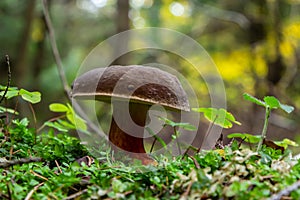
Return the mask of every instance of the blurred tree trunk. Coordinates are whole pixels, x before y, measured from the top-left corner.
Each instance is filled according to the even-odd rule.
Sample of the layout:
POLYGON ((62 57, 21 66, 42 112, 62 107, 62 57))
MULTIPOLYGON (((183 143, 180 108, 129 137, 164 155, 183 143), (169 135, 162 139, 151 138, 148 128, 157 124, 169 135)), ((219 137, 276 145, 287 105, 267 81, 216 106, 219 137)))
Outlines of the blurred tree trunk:
POLYGON ((274 36, 275 43, 274 46, 275 56, 274 58, 270 58, 268 62, 268 72, 267 77, 269 89, 269 94, 271 95, 275 95, 274 87, 276 87, 280 81, 285 71, 286 67, 283 62, 279 47, 282 40, 281 36, 282 28, 282 21, 284 17, 282 12, 283 12, 285 5, 284 0, 277 0, 273 2, 268 3, 270 4, 270 14, 271 18, 270 20, 272 24, 271 29, 270 31, 273 32, 274 36))
MULTIPOLYGON (((37 39, 35 43, 35 54, 33 58, 32 67, 31 79, 35 79, 39 77, 44 61, 45 53, 46 29, 44 16, 41 12, 38 18, 39 23, 39 27, 38 27, 40 35, 37 39)), ((30 87, 36 90, 40 90, 39 85, 40 84, 34 84, 30 87)), ((50 2, 52 1, 49 1, 48 6, 50 6, 50 2)))
POLYGON ((28 52, 27 52, 30 39, 31 27, 34 17, 35 5, 36 1, 34 0, 28 0, 27 2, 27 6, 24 11, 24 26, 23 31, 20 35, 19 45, 17 47, 17 52, 16 63, 15 68, 16 78, 15 78, 17 86, 25 85, 24 84, 24 79, 25 81, 29 70, 28 67, 27 60, 28 52))
MULTIPOLYGON (((256 78, 256 92, 255 96, 263 96, 267 94, 271 95, 275 95, 274 89, 278 84, 282 78, 286 67, 283 62, 281 54, 279 48, 281 40, 282 20, 284 19, 283 12, 286 6, 285 4, 285 0, 276 0, 271 2, 264 0, 256 0, 251 2, 257 9, 257 13, 254 14, 245 12, 250 22, 247 30, 248 38, 248 42, 253 49, 252 52, 255 58, 255 51, 256 45, 262 42, 267 43, 267 36, 272 37, 273 43, 269 43, 269 48, 265 54, 266 58, 267 68, 267 74, 264 81, 260 80, 256 78), (261 86, 263 84, 267 85, 267 88, 261 86)), ((252 76, 256 77, 255 71, 254 69, 252 76)))
POLYGON ((117 3, 117 14, 116 21, 117 29, 117 33, 119 33, 129 29, 129 15, 128 17, 129 9, 129 1, 127 0, 118 0, 117 3))
MULTIPOLYGON (((116 22, 116 33, 119 33, 130 29, 130 20, 128 15, 129 13, 129 0, 118 0, 117 3, 116 22)), ((127 53, 128 51, 129 36, 128 34, 126 35, 122 35, 125 37, 118 37, 114 44, 114 53, 116 60, 112 63, 115 64, 124 65, 128 64, 129 60, 130 59, 128 54, 119 57, 120 54, 127 53)))

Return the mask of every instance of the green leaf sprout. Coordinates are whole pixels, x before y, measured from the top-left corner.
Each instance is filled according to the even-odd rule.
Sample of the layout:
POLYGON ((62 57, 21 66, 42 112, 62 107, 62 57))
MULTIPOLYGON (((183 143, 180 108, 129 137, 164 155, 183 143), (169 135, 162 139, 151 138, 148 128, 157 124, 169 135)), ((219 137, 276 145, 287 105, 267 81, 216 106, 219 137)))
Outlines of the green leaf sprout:
POLYGON ((265 108, 265 117, 263 129, 262 131, 260 140, 257 148, 257 152, 260 151, 263 141, 266 137, 267 129, 268 125, 268 121, 271 113, 271 110, 280 108, 281 109, 288 113, 291 113, 294 109, 294 107, 292 106, 286 105, 281 103, 276 97, 272 96, 268 96, 264 97, 264 101, 260 100, 253 96, 247 93, 244 93, 243 95, 244 99, 254 103, 260 106, 266 107, 265 108))

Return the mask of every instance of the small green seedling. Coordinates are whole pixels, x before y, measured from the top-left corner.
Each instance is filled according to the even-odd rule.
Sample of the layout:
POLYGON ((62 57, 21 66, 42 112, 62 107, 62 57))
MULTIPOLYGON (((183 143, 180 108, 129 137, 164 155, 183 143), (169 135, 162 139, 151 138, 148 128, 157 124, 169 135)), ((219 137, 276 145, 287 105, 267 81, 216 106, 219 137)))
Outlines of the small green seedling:
POLYGON ((166 148, 167 146, 165 142, 158 136, 153 132, 153 130, 148 127, 146 127, 146 129, 151 136, 154 137, 154 140, 152 144, 150 149, 150 153, 152 153, 154 146, 157 140, 166 150, 166 148))
POLYGON ((287 138, 286 138, 281 141, 275 141, 274 143, 279 146, 284 147, 282 148, 287 149, 288 146, 298 147, 299 146, 296 142, 291 140, 287 138))
MULTIPOLYGON (((32 92, 28 91, 24 89, 18 89, 17 87, 13 87, 5 86, 0 85, 0 104, 3 99, 9 99, 20 96, 24 101, 27 101, 30 108, 32 112, 35 124, 36 126, 36 118, 34 110, 32 106, 32 104, 35 104, 40 102, 41 100, 41 93, 36 91, 32 92)), ((12 109, 4 107, 0 107, 0 114, 3 113, 8 113, 16 115, 18 115, 18 111, 17 113, 16 109, 12 109)), ((17 108, 18 100, 15 107, 16 108, 17 108)))
POLYGON ((254 135, 246 133, 232 133, 227 136, 227 137, 231 139, 234 138, 240 138, 244 141, 248 143, 255 144, 256 144, 260 141, 261 137, 261 135, 254 135))
POLYGON ((280 108, 281 109, 288 113, 291 113, 294 109, 294 107, 280 103, 280 102, 278 99, 273 96, 268 96, 264 97, 263 101, 247 93, 244 93, 243 95, 244 99, 252 102, 258 105, 265 107, 265 117, 264 124, 259 143, 258 142, 257 152, 260 151, 263 141, 266 137, 267 129, 268 125, 268 121, 271 113, 271 110, 280 108))
POLYGON ((172 140, 173 138, 176 142, 178 147, 178 149, 180 156, 182 152, 180 146, 178 139, 179 135, 180 137, 180 131, 179 133, 178 128, 182 128, 186 130, 193 131, 197 130, 196 129, 196 127, 188 123, 178 123, 171 120, 163 117, 159 117, 160 120, 164 121, 165 125, 166 127, 166 125, 171 126, 174 130, 174 134, 172 136, 172 140))
MULTIPOLYGON (((241 123, 236 120, 234 116, 223 108, 218 109, 216 108, 193 108, 192 111, 203 113, 205 118, 210 122, 210 124, 205 135, 205 139, 203 140, 204 142, 206 138, 210 133, 212 129, 213 125, 217 125, 223 128, 227 128, 226 129, 233 127, 233 123, 239 125, 241 125, 241 123)), ((197 152, 201 151, 200 150, 200 148, 198 148, 197 152)))
POLYGON ((0 86, 0 96, 4 96, 4 93, 6 99, 10 99, 14 97, 21 96, 22 99, 30 103, 35 104, 40 102, 41 100, 41 93, 36 91, 32 92, 30 92, 24 89, 19 89, 16 87, 12 87, 8 88, 7 92, 5 93, 5 88, 4 86, 0 86))
POLYGON ((13 109, 8 108, 0 106, 0 114, 4 113, 8 113, 18 115, 19 113, 13 109))
POLYGON ((230 128, 233 126, 233 122, 234 123, 238 125, 241 125, 241 123, 237 121, 233 115, 229 112, 222 108, 219 109, 215 108, 193 108, 192 111, 203 113, 205 118, 210 122, 213 124, 218 125, 223 128, 230 128))
MULTIPOLYGON (((234 138, 240 138, 244 141, 251 144, 255 144, 259 143, 261 139, 261 135, 254 135, 246 133, 232 133, 227 136, 227 137, 231 139, 234 138)), ((297 147, 298 145, 297 143, 287 138, 284 139, 280 141, 274 141, 275 144, 284 148, 285 149, 287 149, 288 146, 292 146, 297 147)))
POLYGON ((49 105, 49 108, 52 112, 65 113, 65 115, 63 117, 66 117, 68 121, 60 119, 63 118, 61 117, 55 118, 54 120, 50 120, 44 123, 43 127, 46 126, 51 127, 63 132, 66 132, 71 129, 77 129, 86 133, 87 133, 87 126, 85 120, 82 119, 82 118, 75 114, 75 112, 70 104, 67 103, 66 105, 59 103, 53 103, 49 105))

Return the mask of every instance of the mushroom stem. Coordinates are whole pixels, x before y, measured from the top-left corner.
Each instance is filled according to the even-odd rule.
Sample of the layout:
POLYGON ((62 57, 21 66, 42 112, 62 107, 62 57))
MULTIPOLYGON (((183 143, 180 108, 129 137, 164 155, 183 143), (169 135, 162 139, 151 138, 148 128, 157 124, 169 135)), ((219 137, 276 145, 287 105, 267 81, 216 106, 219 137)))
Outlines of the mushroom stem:
POLYGON ((148 110, 149 107, 146 105, 130 103, 129 106, 129 111, 131 118, 133 122, 128 124, 128 117, 126 114, 128 104, 124 102, 115 102, 113 106, 113 116, 110 129, 109 136, 109 140, 117 147, 124 151, 135 153, 146 153, 144 146, 143 140, 144 128, 148 110), (140 127, 132 127, 132 123, 134 123, 140 127))

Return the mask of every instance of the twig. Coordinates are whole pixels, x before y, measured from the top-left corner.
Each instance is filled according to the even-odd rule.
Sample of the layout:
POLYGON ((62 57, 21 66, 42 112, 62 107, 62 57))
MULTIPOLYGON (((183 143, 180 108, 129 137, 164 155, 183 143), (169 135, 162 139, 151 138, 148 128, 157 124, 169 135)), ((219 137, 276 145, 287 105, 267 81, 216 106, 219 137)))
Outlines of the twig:
POLYGON ((2 102, 6 95, 10 86, 11 78, 11 72, 10 65, 9 56, 7 55, 6 54, 5 58, 8 70, 8 73, 7 78, 8 76, 7 84, 6 88, 2 97, 0 101, 0 103, 2 102))
POLYGON ((66 200, 76 199, 76 197, 78 197, 83 194, 87 192, 88 190, 89 189, 85 189, 81 191, 80 191, 69 196, 63 199, 66 200))
POLYGON ((300 180, 291 185, 286 188, 278 193, 271 196, 268 200, 279 200, 284 196, 288 196, 292 191, 297 190, 300 186, 300 180))
POLYGON ((62 173, 62 171, 56 159, 55 162, 55 163, 58 168, 58 169, 60 173, 61 175, 62 173))
POLYGON ((30 109, 32 113, 34 121, 34 128, 35 126, 34 132, 35 130, 34 139, 34 144, 36 144, 37 132, 37 121, 35 112, 31 103, 28 103, 30 109))
POLYGON ((11 200, 12 198, 12 194, 11 196, 12 191, 10 189, 9 184, 10 183, 6 182, 7 191, 8 195, 9 198, 7 198, 11 200))
POLYGON ((188 155, 188 157, 192 159, 196 168, 196 169, 200 169, 201 168, 199 163, 198 162, 193 156, 188 155))
POLYGON ((4 194, 1 192, 0 193, 0 198, 5 199, 3 198, 7 199, 10 199, 8 195, 4 194))
POLYGON ((42 179, 46 181, 48 181, 48 178, 45 177, 37 173, 32 170, 29 171, 33 174, 33 175, 42 179))
POLYGON ((193 181, 189 181, 191 182, 189 183, 187 188, 185 192, 181 195, 180 199, 188 199, 188 196, 191 190, 191 188, 194 182, 193 181))
MULTIPOLYGON (((72 101, 71 97, 70 92, 71 91, 67 81, 63 67, 62 61, 57 47, 54 30, 50 17, 47 4, 47 0, 42 0, 44 19, 45 17, 45 21, 49 36, 51 48, 52 48, 52 52, 54 56, 57 66, 60 78, 62 82, 64 89, 66 95, 69 100, 72 101)), ((98 127, 92 122, 77 103, 73 101, 72 105, 77 113, 86 121, 88 126, 94 131, 98 134, 107 139, 107 136, 101 132, 100 132, 98 127)))
POLYGON ((63 86, 66 95, 70 100, 70 88, 67 81, 63 67, 62 61, 57 47, 55 35, 54 30, 50 17, 47 4, 47 0, 42 0, 43 13, 44 15, 46 25, 48 32, 52 50, 53 55, 57 64, 57 66, 60 78, 62 82, 63 86))
POLYGON ((23 200, 30 200, 31 197, 35 191, 38 191, 36 190, 44 184, 44 182, 42 182, 37 185, 27 194, 25 199, 23 200))
POLYGON ((35 162, 42 162, 43 160, 42 158, 38 157, 34 157, 30 158, 23 158, 16 160, 12 160, 1 162, 0 163, 0 168, 4 168, 9 167, 15 165, 28 163, 35 162))
POLYGON ((55 117, 48 120, 40 127, 37 129, 37 133, 38 133, 46 126, 46 122, 52 122, 60 119, 66 117, 66 115, 60 115, 62 116, 55 117))

